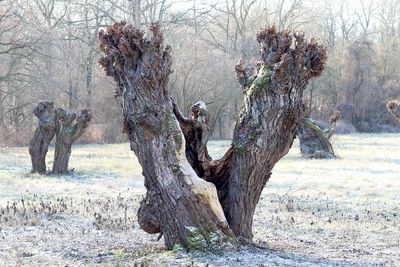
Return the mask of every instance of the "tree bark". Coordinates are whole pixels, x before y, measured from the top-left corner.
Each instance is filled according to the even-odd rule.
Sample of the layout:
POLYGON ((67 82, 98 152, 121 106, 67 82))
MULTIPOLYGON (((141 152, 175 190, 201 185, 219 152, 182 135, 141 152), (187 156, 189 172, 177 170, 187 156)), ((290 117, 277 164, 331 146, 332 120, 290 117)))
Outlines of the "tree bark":
POLYGON ((89 126, 89 122, 91 121, 92 115, 89 110, 82 110, 80 115, 77 117, 75 113, 69 112, 61 108, 57 108, 55 112, 55 127, 56 131, 55 153, 53 167, 52 172, 56 174, 63 174, 68 173, 68 165, 71 152, 71 147, 74 142, 84 133, 85 129, 89 126))
POLYGON ((300 149, 302 156, 308 158, 325 159, 329 159, 336 158, 332 145, 330 140, 334 133, 336 128, 336 124, 340 117, 340 112, 335 112, 333 116, 331 116, 330 121, 330 126, 325 129, 321 129, 309 116, 306 116, 301 119, 297 130, 297 134, 300 142, 300 149))
POLYGON ((138 215, 139 223, 144 230, 150 233, 163 232, 166 246, 171 249, 175 243, 191 249, 200 247, 194 240, 201 241, 201 248, 214 246, 228 240, 233 240, 234 235, 248 239, 252 239, 252 222, 256 204, 276 162, 287 153, 293 142, 301 113, 302 95, 310 79, 317 76, 322 72, 326 56, 325 48, 313 41, 308 44, 300 33, 292 35, 287 32, 276 32, 275 28, 265 29, 256 36, 261 48, 261 58, 258 66, 245 68, 241 61, 235 68, 239 82, 242 86, 245 96, 245 103, 235 128, 232 145, 220 160, 212 160, 207 151, 208 129, 208 113, 204 103, 199 102, 192 106, 192 118, 185 118, 168 95, 166 87, 171 69, 171 48, 163 45, 163 37, 157 26, 151 26, 152 38, 145 38, 143 32, 124 23, 116 23, 99 35, 102 56, 99 62, 104 68, 108 76, 112 76, 117 84, 116 96, 123 96, 124 128, 129 137, 131 147, 142 166, 147 192, 146 197, 141 203, 138 215))
POLYGON ((323 69, 326 58, 326 52, 324 47, 316 43, 313 38, 309 44, 304 39, 304 34, 291 34, 287 32, 277 32, 273 26, 264 30, 257 34, 257 41, 260 46, 260 60, 256 70, 256 75, 250 76, 249 68, 245 68, 242 62, 235 66, 237 77, 244 90, 245 97, 244 102, 245 103, 235 127, 233 139, 234 152, 230 168, 228 198, 228 212, 227 217, 230 227, 236 235, 248 239, 252 239, 252 222, 255 209, 262 191, 271 174, 272 168, 289 150, 294 140, 301 112, 303 93, 310 79, 320 75, 323 69))
POLYGON ((176 117, 186 141, 185 152, 186 157, 189 163, 199 177, 209 182, 211 182, 216 186, 219 200, 226 216, 227 213, 227 201, 229 173, 230 163, 232 159, 233 151, 233 146, 231 146, 222 158, 218 160, 212 160, 212 159, 207 150, 207 144, 209 131, 208 120, 209 116, 206 105, 201 101, 200 101, 191 106, 191 118, 185 118, 174 102, 173 104, 175 117, 176 117))
POLYGON ((32 167, 32 172, 46 173, 46 164, 45 160, 49 145, 55 134, 54 117, 54 111, 53 102, 40 102, 37 107, 33 111, 34 115, 39 119, 39 126, 35 131, 34 136, 30 142, 29 153, 31 157, 32 167))
POLYGON ((396 99, 398 100, 392 100, 388 101, 387 106, 388 109, 391 114, 396 118, 400 120, 400 99, 396 99))
POLYGON ((105 31, 99 34, 101 50, 103 54, 99 62, 104 67, 106 74, 114 78, 118 85, 116 96, 123 96, 124 129, 129 137, 131 148, 135 153, 142 167, 147 191, 146 198, 141 202, 138 218, 141 228, 149 233, 163 232, 166 247, 171 249, 175 244, 179 244, 189 249, 218 249, 226 245, 235 246, 234 236, 229 227, 217 197, 215 186, 199 178, 190 166, 185 154, 185 143, 178 122, 173 113, 173 104, 167 92, 167 84, 171 68, 171 47, 163 45, 163 37, 157 24, 150 27, 152 37, 145 37, 143 32, 132 26, 121 23, 116 23, 105 31))

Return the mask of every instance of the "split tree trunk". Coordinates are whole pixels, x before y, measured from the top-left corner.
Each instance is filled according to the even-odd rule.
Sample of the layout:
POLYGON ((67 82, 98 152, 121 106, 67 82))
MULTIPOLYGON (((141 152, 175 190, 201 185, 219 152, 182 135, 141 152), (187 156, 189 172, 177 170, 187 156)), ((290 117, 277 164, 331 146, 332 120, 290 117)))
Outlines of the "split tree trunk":
POLYGON ((307 43, 301 34, 292 35, 287 32, 276 32, 274 28, 265 29, 256 36, 261 49, 261 57, 258 66, 245 68, 242 62, 235 67, 238 79, 245 93, 245 103, 235 128, 232 144, 222 159, 214 160, 208 155, 206 145, 208 137, 207 113, 206 107, 201 104, 192 107, 192 118, 187 119, 182 115, 169 97, 166 89, 171 66, 170 46, 164 47, 163 38, 157 26, 151 26, 152 38, 145 38, 143 32, 124 23, 116 23, 105 32, 99 34, 102 55, 100 62, 108 75, 113 77, 117 83, 117 96, 123 96, 124 127, 129 137, 131 146, 142 165, 147 194, 140 207, 138 216, 141 227, 149 233, 163 232, 166 245, 170 249, 175 244, 180 244, 189 249, 211 247, 232 240, 233 234, 248 239, 252 239, 252 220, 257 202, 276 162, 287 153, 293 142, 301 113, 302 95, 310 79, 321 74, 326 57, 325 49, 314 41, 307 43))
POLYGON ((308 158, 323 159, 327 159, 336 158, 332 145, 330 140, 334 133, 336 128, 336 124, 340 117, 340 112, 335 112, 333 116, 331 116, 330 121, 330 126, 325 129, 321 129, 318 125, 314 123, 312 119, 308 116, 303 117, 300 121, 297 131, 298 136, 300 144, 300 149, 302 156, 308 158))
POLYGON ((388 101, 387 106, 388 109, 394 117, 400 120, 400 99, 396 99, 398 100, 392 100, 388 101))
POLYGON ((53 102, 40 102, 33 112, 35 116, 39 119, 39 125, 35 132, 34 136, 30 142, 29 153, 31 157, 32 167, 32 172, 45 173, 46 171, 46 164, 45 160, 49 145, 51 141, 55 134, 54 117, 54 109, 53 102))
POLYGON ((80 137, 88 126, 91 120, 92 116, 89 110, 82 110, 80 115, 77 117, 75 113, 69 112, 61 108, 57 108, 55 112, 55 126, 56 132, 55 153, 53 167, 52 172, 56 174, 63 174, 68 173, 68 165, 71 152, 71 147, 74 142, 80 137))

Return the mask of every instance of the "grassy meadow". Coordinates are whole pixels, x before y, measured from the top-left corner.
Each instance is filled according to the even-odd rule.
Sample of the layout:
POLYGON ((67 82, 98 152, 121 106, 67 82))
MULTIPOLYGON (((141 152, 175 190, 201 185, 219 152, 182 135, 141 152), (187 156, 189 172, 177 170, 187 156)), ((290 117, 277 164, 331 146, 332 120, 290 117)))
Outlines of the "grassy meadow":
MULTIPOLYGON (((105 144, 77 145, 73 147, 69 166, 74 169, 73 174, 64 176, 46 176, 30 173, 30 158, 26 147, 0 148, 0 266, 216 266, 400 266, 400 134, 355 134, 334 136, 333 146, 339 158, 332 160, 308 160, 301 157, 296 139, 293 149, 275 166, 272 175, 261 197, 254 219, 254 239, 260 248, 244 247, 241 251, 218 255, 203 253, 189 254, 183 251, 165 251, 162 239, 157 242, 157 236, 149 235, 139 229, 136 219, 136 212, 145 190, 140 166, 128 144, 105 144)), ((216 158, 223 155, 230 141, 209 141, 209 152, 216 158)), ((48 156, 48 169, 51 165, 54 151, 51 147, 48 156)))

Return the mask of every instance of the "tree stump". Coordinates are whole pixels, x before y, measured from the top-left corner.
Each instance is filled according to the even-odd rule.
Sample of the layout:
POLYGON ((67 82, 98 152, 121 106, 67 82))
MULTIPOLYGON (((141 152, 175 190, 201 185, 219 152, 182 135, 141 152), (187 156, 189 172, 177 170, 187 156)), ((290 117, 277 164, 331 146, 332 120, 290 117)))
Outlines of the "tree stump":
POLYGON ((92 115, 90 111, 86 109, 81 111, 81 114, 77 117, 75 113, 69 112, 61 108, 57 108, 55 111, 55 128, 56 136, 55 149, 55 153, 53 167, 52 172, 56 174, 63 174, 68 173, 68 165, 71 152, 71 147, 74 142, 84 133, 85 129, 89 126, 89 122, 91 121, 92 115))
POLYGON ((39 119, 39 126, 35 131, 34 136, 30 142, 29 153, 31 157, 32 167, 32 172, 45 173, 46 171, 46 164, 45 160, 49 145, 51 141, 55 134, 54 117, 54 109, 53 102, 40 102, 37 107, 33 111, 34 115, 39 119))
POLYGON ((331 144, 331 138, 335 131, 337 122, 340 118, 340 112, 337 111, 331 116, 330 121, 330 126, 325 129, 322 129, 308 116, 303 117, 300 121, 298 128, 298 139, 299 137, 301 155, 307 158, 325 159, 329 159, 336 158, 333 148, 331 144))
POLYGON ((232 144, 222 159, 214 160, 209 157, 206 147, 208 131, 206 110, 200 102, 192 108, 192 118, 184 118, 168 95, 167 88, 168 77, 171 72, 171 47, 165 45, 158 25, 152 25, 150 38, 140 30, 123 22, 115 24, 99 34, 101 55, 99 62, 109 76, 113 77, 117 84, 116 96, 123 96, 124 131, 128 134, 131 148, 137 156, 142 167, 147 191, 146 198, 141 202, 138 219, 141 228, 150 233, 163 233, 166 246, 170 249, 177 244, 189 249, 218 249, 235 246, 235 236, 252 239, 252 222, 256 204, 276 162, 288 152, 294 140, 301 111, 303 92, 311 78, 318 76, 322 72, 326 56, 325 48, 313 40, 309 43, 304 40, 304 35, 285 32, 276 32, 275 28, 267 28, 256 36, 261 49, 259 65, 246 67, 242 61, 234 68, 245 95, 245 105, 236 124, 232 144))

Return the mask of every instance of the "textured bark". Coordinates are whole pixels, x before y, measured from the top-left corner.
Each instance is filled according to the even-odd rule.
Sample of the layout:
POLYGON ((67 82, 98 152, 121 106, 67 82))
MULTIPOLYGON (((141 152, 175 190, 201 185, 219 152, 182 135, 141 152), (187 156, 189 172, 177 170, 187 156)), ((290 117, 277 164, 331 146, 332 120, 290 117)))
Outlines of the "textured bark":
POLYGON ((398 100, 392 100, 388 101, 387 106, 388 109, 391 114, 396 118, 400 120, 400 99, 396 99, 398 100))
POLYGON ((150 233, 162 232, 167 248, 172 248, 175 244, 179 244, 189 249, 204 249, 221 248, 226 244, 235 244, 234 236, 229 227, 217 197, 217 193, 214 185, 201 179, 191 167, 185 155, 186 144, 173 111, 173 103, 167 92, 168 77, 171 72, 171 47, 163 45, 163 37, 157 25, 152 25, 150 29, 152 33, 151 37, 145 37, 142 31, 124 23, 116 23, 105 31, 99 34, 101 51, 103 55, 99 62, 104 67, 106 74, 113 77, 118 85, 115 95, 123 97, 124 130, 128 135, 130 142, 131 148, 135 153, 142 167, 147 191, 146 197, 141 203, 138 215, 138 221, 142 229, 150 233))
POLYGON ((202 147, 207 138, 200 138, 206 130, 203 120, 198 120, 192 108, 192 119, 185 119, 175 106, 175 114, 179 121, 187 143, 186 151, 189 162, 199 175, 204 179, 212 182, 216 185, 220 201, 231 228, 236 235, 248 239, 252 239, 252 222, 256 204, 276 162, 287 153, 293 142, 302 109, 302 94, 308 83, 309 79, 319 75, 322 71, 326 57, 324 48, 313 41, 309 44, 304 41, 303 35, 291 35, 286 32, 276 32, 274 28, 270 28, 258 33, 257 40, 261 47, 261 59, 255 68, 245 67, 242 61, 235 68, 238 80, 243 88, 245 96, 245 105, 236 124, 232 145, 221 160, 211 160, 205 148, 197 152, 198 160, 192 160, 196 155, 196 147, 202 147), (290 48, 294 36, 295 42, 294 49, 290 48))
POLYGON ((39 119, 39 125, 35 132, 34 136, 30 142, 29 151, 31 157, 32 167, 32 172, 45 173, 46 171, 46 164, 45 160, 49 145, 51 141, 55 134, 54 117, 54 111, 53 102, 40 102, 33 112, 35 116, 39 119))
POLYGON ((229 180, 228 211, 227 218, 230 226, 236 235, 249 239, 252 239, 252 222, 255 209, 262 191, 271 174, 272 168, 289 150, 294 140, 301 112, 303 92, 311 78, 318 76, 322 72, 326 58, 325 48, 312 39, 310 43, 305 42, 303 34, 291 34, 287 32, 277 32, 274 27, 261 31, 257 36, 257 41, 260 46, 260 60, 255 73, 250 73, 251 68, 245 68, 241 61, 236 67, 237 78, 244 90, 245 97, 244 101, 245 105, 236 124, 233 139, 234 150, 230 170, 229 180))
POLYGON ((68 165, 71 152, 71 147, 74 142, 80 137, 88 126, 91 120, 92 116, 89 110, 82 110, 80 115, 77 117, 75 113, 69 112, 61 108, 57 108, 55 112, 55 126, 56 132, 55 153, 53 167, 52 172, 56 174, 63 174, 68 173, 68 165))
POLYGON ((276 162, 287 153, 293 142, 301 113, 302 95, 310 79, 319 75, 322 71, 326 58, 325 49, 313 40, 307 44, 303 35, 284 32, 276 32, 274 28, 265 29, 256 36, 261 48, 261 56, 259 64, 254 67, 245 67, 241 61, 235 68, 239 82, 242 86, 245 96, 245 103, 235 128, 232 145, 220 160, 212 160, 207 151, 208 128, 208 113, 204 103, 199 102, 192 106, 192 118, 186 118, 182 115, 167 93, 166 87, 171 69, 170 46, 163 46, 163 37, 156 25, 151 27, 152 37, 146 38, 142 31, 122 23, 117 23, 99 35, 101 50, 103 54, 99 62, 104 67, 106 74, 113 77, 117 84, 116 96, 123 96, 124 128, 128 135, 132 149, 138 158, 143 170, 147 192, 146 197, 141 203, 138 215, 139 223, 144 230, 150 233, 164 233, 166 247, 171 248, 175 243, 190 248, 198 248, 198 242, 193 247, 193 240, 201 240, 202 248, 215 244, 216 239, 220 245, 224 240, 233 238, 232 230, 236 236, 252 239, 252 222, 256 204, 276 162))
POLYGON ((310 158, 319 158, 317 159, 327 158, 328 159, 336 157, 330 140, 335 131, 337 122, 340 118, 340 112, 335 112, 333 116, 331 116, 330 121, 330 125, 327 129, 322 129, 311 119, 307 115, 300 120, 297 132, 300 143, 300 150, 303 157, 310 158))
POLYGON ((216 186, 219 200, 221 204, 225 214, 227 214, 227 200, 230 163, 233 153, 233 146, 231 146, 222 158, 218 160, 212 160, 212 159, 207 150, 207 144, 209 131, 208 118, 209 116, 206 105, 201 100, 191 107, 191 118, 185 118, 179 110, 177 106, 173 102, 174 109, 174 113, 178 121, 186 142, 185 153, 187 160, 198 176, 209 182, 211 182, 216 186))

